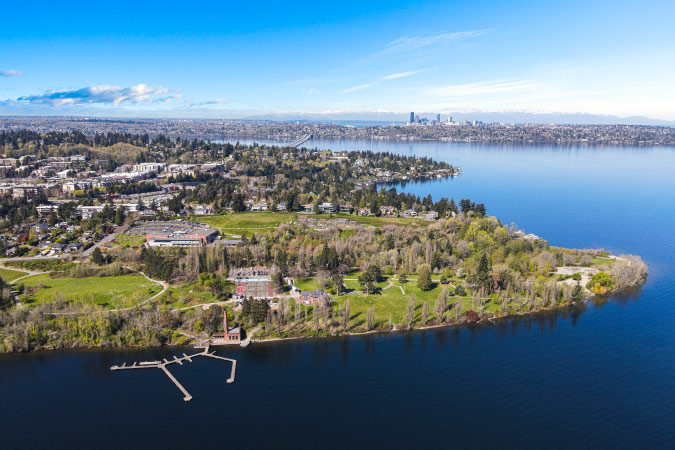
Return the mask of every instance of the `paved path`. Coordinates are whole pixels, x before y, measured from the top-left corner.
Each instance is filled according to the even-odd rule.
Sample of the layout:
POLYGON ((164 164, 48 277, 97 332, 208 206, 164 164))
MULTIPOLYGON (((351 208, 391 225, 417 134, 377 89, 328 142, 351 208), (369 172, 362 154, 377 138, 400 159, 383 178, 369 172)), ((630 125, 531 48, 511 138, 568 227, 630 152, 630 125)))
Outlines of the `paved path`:
POLYGON ((11 286, 17 282, 29 277, 36 275, 48 273, 49 272, 34 271, 22 268, 20 269, 15 268, 6 266, 0 263, 0 267, 9 270, 20 272, 25 272, 26 274, 9 282, 11 293, 13 297, 15 302, 15 306, 21 306, 20 298, 18 294, 11 286))

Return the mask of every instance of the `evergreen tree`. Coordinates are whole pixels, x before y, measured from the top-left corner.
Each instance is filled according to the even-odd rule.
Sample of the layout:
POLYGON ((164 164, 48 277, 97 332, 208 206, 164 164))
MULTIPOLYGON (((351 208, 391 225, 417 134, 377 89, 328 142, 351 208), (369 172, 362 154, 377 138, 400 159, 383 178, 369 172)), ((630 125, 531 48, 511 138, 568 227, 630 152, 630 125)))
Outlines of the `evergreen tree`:
POLYGON ((96 264, 100 266, 104 264, 104 258, 101 251, 99 247, 96 247, 92 253, 91 260, 94 264, 96 264))

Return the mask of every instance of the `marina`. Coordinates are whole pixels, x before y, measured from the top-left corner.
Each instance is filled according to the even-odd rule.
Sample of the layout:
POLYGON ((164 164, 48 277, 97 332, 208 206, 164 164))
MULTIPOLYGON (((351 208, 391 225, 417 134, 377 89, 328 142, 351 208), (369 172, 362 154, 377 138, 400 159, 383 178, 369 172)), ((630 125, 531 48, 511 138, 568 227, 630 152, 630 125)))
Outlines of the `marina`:
POLYGON ((124 363, 120 366, 117 365, 110 367, 110 371, 123 370, 157 368, 161 369, 184 395, 183 400, 187 402, 192 400, 192 396, 185 388, 171 373, 166 366, 176 363, 182 366, 184 361, 192 363, 192 359, 201 356, 208 357, 225 361, 232 363, 230 377, 226 380, 228 384, 235 382, 236 360, 215 355, 215 352, 209 353, 209 346, 207 345, 202 352, 197 353, 190 355, 183 353, 183 357, 179 358, 174 355, 174 360, 168 360, 165 358, 161 361, 145 361, 137 363, 135 362, 131 365, 124 363))

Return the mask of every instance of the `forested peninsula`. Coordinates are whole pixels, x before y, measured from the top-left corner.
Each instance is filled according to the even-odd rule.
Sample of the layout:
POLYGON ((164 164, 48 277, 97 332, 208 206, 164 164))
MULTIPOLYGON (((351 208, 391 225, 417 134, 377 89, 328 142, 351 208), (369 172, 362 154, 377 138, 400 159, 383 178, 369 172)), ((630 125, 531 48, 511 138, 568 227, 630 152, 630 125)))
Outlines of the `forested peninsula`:
POLYGON ((601 249, 568 249, 550 245, 546 240, 489 216, 489 206, 467 199, 421 197, 398 192, 391 183, 461 176, 461 169, 433 159, 374 152, 335 152, 277 146, 220 144, 143 135, 55 133, 45 135, 26 131, 1 134, 0 141, 7 164, 0 204, 0 253, 0 352, 81 347, 122 347, 217 342, 217 336, 228 335, 223 318, 252 341, 397 331, 460 324, 488 324, 497 319, 569 306, 643 283, 648 269, 637 255, 612 255, 601 249))

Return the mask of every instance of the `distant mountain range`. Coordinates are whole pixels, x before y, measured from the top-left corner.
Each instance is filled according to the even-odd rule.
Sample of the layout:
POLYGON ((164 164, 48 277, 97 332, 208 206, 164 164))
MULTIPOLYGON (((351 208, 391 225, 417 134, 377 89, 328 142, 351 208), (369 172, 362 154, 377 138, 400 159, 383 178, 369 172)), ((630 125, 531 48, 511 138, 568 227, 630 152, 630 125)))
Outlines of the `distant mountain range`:
MULTIPOLYGON (((531 112, 508 111, 502 112, 488 112, 477 111, 473 112, 454 112, 441 114, 441 119, 444 123, 451 115, 454 122, 474 121, 523 124, 527 123, 538 124, 602 125, 626 125, 675 126, 675 121, 669 121, 640 116, 621 117, 609 115, 579 113, 531 112)), ((334 123, 342 125, 389 125, 393 123, 398 125, 406 123, 409 118, 409 113, 369 112, 347 112, 334 114, 298 113, 292 113, 257 115, 242 118, 242 120, 297 121, 334 123)), ((432 112, 415 112, 422 118, 435 119, 437 114, 432 112)))

